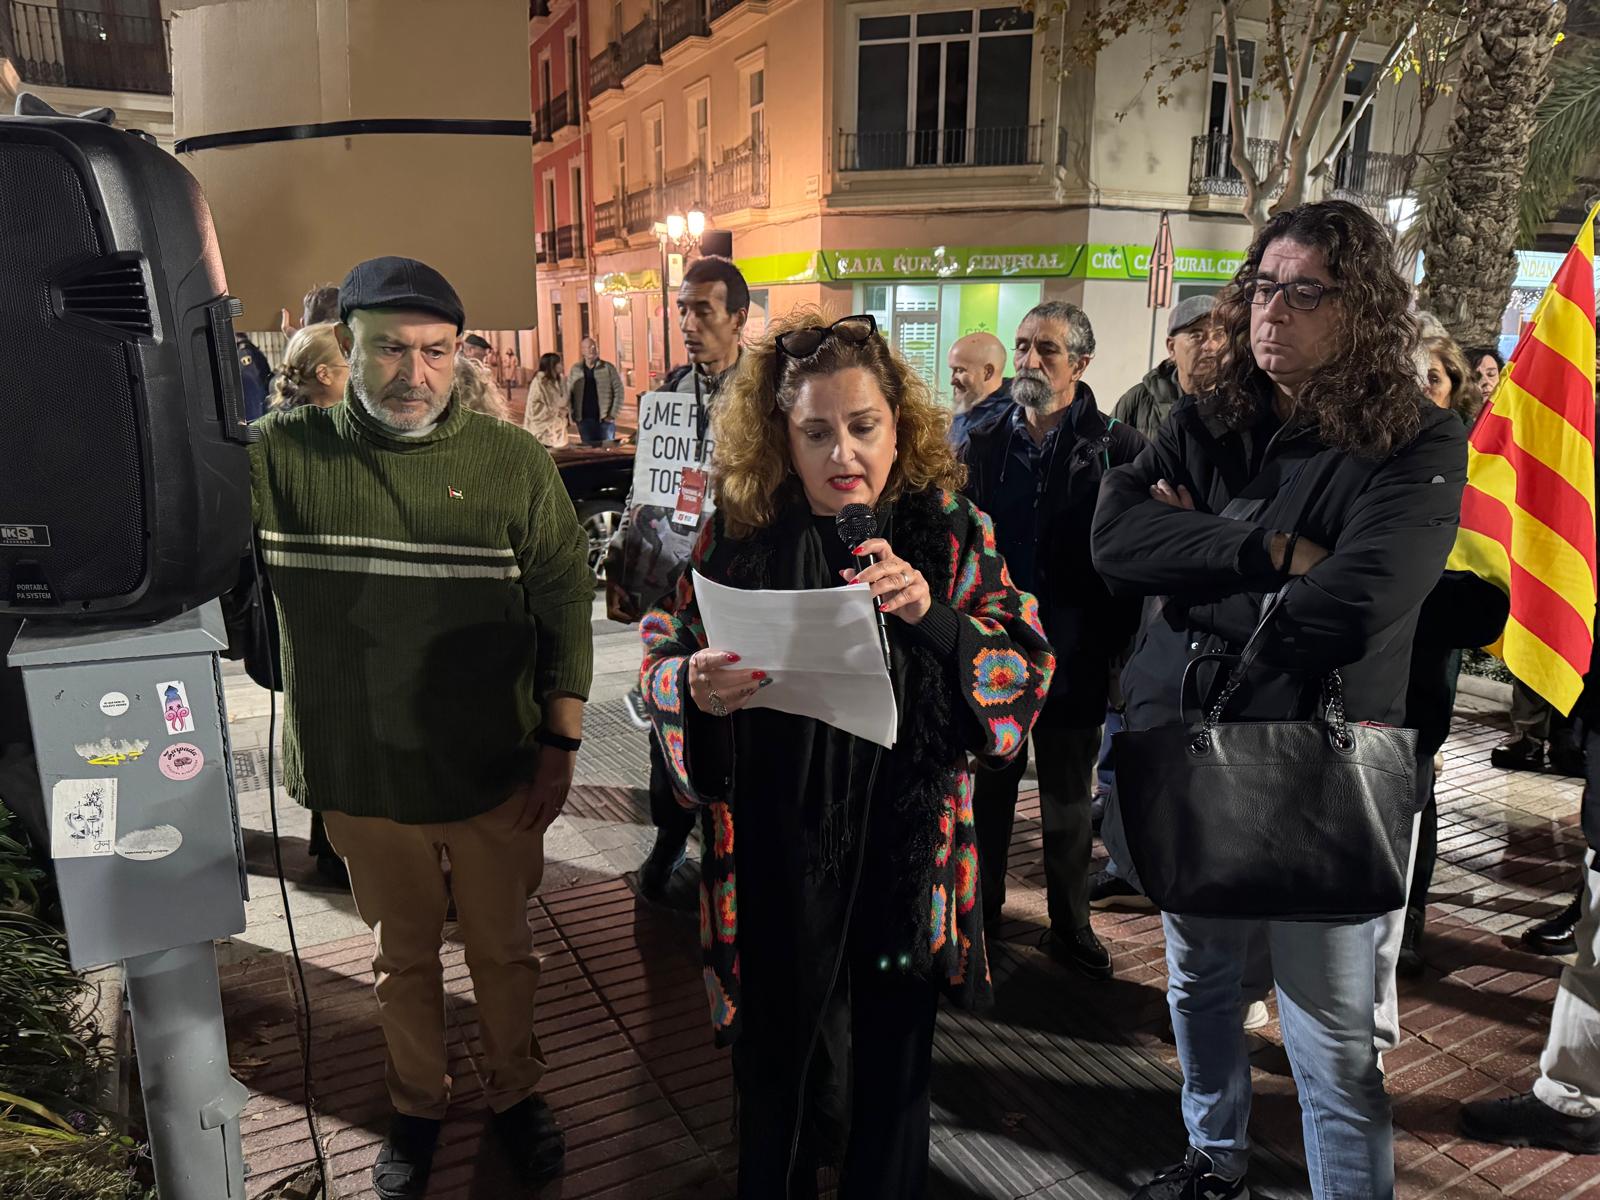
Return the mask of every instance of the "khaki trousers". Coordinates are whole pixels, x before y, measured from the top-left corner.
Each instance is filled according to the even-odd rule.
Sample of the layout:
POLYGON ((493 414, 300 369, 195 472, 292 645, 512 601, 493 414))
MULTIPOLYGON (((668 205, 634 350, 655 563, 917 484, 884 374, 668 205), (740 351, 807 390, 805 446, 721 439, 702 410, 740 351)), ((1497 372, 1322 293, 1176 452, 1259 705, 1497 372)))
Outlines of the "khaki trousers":
POLYGON ((477 1066, 490 1109, 501 1112, 533 1093, 547 1065, 534 1032, 534 998, 541 972, 527 915, 527 901, 541 881, 544 862, 541 830, 515 831, 520 804, 513 800, 477 817, 445 823, 414 825, 329 811, 323 815, 329 840, 347 867, 359 916, 374 932, 376 993, 387 1052, 387 1085, 396 1111, 433 1120, 444 1118, 450 1097, 441 943, 448 902, 453 894, 467 964, 475 990, 481 1051, 477 1066), (451 871, 447 890, 440 851, 447 853, 451 871))

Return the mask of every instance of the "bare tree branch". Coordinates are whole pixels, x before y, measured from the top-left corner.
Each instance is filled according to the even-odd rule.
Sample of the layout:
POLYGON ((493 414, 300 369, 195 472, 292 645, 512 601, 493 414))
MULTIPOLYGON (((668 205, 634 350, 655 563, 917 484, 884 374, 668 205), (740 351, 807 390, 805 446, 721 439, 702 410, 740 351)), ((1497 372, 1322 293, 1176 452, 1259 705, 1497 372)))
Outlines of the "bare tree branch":
POLYGON ((1244 123, 1244 109, 1241 79, 1243 74, 1235 6, 1236 0, 1222 0, 1223 27, 1227 73, 1227 98, 1230 117, 1230 158, 1244 183, 1247 196, 1253 196, 1260 188, 1262 182, 1249 158, 1244 123))

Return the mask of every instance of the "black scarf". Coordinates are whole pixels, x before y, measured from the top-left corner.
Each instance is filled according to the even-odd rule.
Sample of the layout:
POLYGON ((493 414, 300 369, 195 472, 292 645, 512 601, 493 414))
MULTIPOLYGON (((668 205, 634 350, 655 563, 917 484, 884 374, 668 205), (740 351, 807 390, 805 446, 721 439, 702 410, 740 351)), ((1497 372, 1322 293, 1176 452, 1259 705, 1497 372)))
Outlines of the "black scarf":
MULTIPOLYGON (((938 823, 956 753, 946 735, 957 712, 951 664, 937 659, 904 622, 888 617, 892 681, 899 706, 899 726, 895 748, 884 755, 879 772, 872 824, 886 860, 894 885, 896 923, 918 930, 926 920, 927 899, 939 837, 938 823)), ((833 586, 838 582, 827 565, 819 531, 797 486, 790 485, 773 523, 743 539, 724 539, 717 544, 704 573, 730 586, 782 590, 833 586)), ((796 754, 811 755, 814 738, 827 738, 824 754, 829 780, 816 815, 813 859, 820 868, 837 873, 847 858, 857 830, 871 750, 850 735, 813 721, 798 745, 761 747, 774 766, 796 754)), ((935 602, 949 602, 953 580, 952 526, 935 493, 922 491, 878 507, 879 533, 928 580, 935 602)))

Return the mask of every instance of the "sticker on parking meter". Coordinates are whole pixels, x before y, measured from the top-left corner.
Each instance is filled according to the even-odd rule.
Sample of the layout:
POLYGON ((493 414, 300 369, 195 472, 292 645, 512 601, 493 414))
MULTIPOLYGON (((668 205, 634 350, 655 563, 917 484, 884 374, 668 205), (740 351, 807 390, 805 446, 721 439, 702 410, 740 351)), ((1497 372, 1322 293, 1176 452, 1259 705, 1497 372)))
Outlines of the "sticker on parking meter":
POLYGON ((158 757, 158 765, 161 772, 168 779, 181 782, 192 779, 199 773, 205 762, 203 753, 197 746, 187 743, 175 743, 162 750, 158 757))
POLYGON ((191 733, 195 727, 185 687, 181 680, 157 684, 157 692, 163 707, 163 714, 166 730, 170 734, 191 733))
POLYGON ((51 797, 51 855, 57 859, 113 855, 115 849, 117 813, 117 780, 113 778, 94 779, 63 779, 53 785, 51 797))
POLYGON ((179 848, 183 840, 182 833, 173 826, 164 824, 148 828, 131 831, 117 840, 114 851, 118 856, 134 861, 152 861, 167 857, 179 848))
POLYGON ((100 711, 107 717, 119 717, 125 714, 128 710, 130 703, 128 696, 122 692, 109 692, 102 696, 99 702, 100 711))

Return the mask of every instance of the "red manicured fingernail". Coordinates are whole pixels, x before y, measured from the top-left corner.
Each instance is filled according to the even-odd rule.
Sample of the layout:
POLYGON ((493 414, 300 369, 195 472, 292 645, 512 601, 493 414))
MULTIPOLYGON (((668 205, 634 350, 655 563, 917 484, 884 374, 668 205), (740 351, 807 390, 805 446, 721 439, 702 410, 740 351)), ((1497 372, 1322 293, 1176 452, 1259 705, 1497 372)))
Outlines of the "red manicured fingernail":
POLYGON ((861 556, 863 553, 863 547, 857 546, 852 549, 851 553, 856 556, 861 556))
POLYGON ((740 656, 731 653, 727 655, 726 661, 729 663, 735 663, 740 661, 740 656))
POLYGON ((751 673, 751 678, 755 680, 760 680, 766 678, 766 673, 758 670, 751 673))

